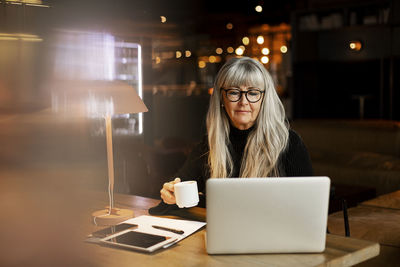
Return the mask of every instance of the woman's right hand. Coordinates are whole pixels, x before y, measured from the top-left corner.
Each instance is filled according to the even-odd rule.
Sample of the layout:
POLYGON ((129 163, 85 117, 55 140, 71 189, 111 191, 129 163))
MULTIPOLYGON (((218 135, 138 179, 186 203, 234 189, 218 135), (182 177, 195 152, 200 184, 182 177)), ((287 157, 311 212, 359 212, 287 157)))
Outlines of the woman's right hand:
POLYGON ((170 182, 164 183, 163 187, 160 191, 161 197, 163 201, 167 204, 176 204, 176 201, 174 193, 174 184, 181 182, 181 179, 179 178, 175 178, 175 180, 170 182))

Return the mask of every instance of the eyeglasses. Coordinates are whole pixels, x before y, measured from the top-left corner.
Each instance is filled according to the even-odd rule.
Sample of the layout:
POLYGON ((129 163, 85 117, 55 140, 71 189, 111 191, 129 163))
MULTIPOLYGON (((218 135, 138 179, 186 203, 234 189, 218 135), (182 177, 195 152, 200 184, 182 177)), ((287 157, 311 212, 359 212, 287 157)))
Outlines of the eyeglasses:
POLYGON ((225 94, 228 100, 232 102, 237 102, 242 98, 242 94, 245 94, 245 96, 248 101, 248 102, 253 103, 258 102, 261 98, 264 91, 262 91, 258 89, 250 89, 246 91, 241 91, 240 89, 234 88, 226 88, 228 89, 223 88, 221 89, 225 91, 225 94))

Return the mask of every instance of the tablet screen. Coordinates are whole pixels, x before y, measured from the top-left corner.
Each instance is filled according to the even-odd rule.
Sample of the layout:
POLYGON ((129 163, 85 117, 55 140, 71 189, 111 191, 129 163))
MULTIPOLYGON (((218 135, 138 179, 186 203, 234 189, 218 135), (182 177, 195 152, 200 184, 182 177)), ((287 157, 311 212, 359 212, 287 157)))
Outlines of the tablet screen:
POLYGON ((163 236, 156 235, 139 232, 134 231, 130 231, 115 237, 108 240, 106 241, 117 244, 122 244, 126 245, 139 247, 144 248, 148 248, 159 243, 164 241, 167 240, 167 237, 163 236))

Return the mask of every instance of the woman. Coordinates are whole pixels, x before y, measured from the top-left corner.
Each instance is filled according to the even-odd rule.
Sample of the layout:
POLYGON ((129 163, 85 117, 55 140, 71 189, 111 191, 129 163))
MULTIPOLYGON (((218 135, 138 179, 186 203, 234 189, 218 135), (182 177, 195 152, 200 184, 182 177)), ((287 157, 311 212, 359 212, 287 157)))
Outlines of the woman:
MULTIPOLYGON (((247 57, 230 59, 220 70, 215 80, 214 91, 211 97, 207 117, 207 137, 192 151, 184 165, 178 172, 175 180, 164 184, 160 192, 163 202, 167 204, 175 204, 174 189, 174 184, 183 180, 197 180, 200 195, 205 196, 205 183, 208 178, 233 177, 311 176, 313 174, 310 159, 306 148, 301 139, 294 131, 290 130, 286 121, 284 108, 276 92, 271 76, 260 62, 247 57)), ((204 196, 200 202, 199 206, 204 206, 204 196)))

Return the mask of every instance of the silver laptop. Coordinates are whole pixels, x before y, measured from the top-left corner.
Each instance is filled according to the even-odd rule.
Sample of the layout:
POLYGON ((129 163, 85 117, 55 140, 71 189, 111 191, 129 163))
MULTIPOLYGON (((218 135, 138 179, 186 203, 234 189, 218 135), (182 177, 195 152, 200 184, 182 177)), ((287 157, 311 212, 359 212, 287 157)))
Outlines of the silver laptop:
POLYGON ((326 177, 282 177, 278 178, 222 178, 208 179, 206 185, 207 203, 207 226, 206 247, 208 254, 234 254, 257 253, 307 253, 324 251, 325 247, 330 186, 330 179, 326 177))

